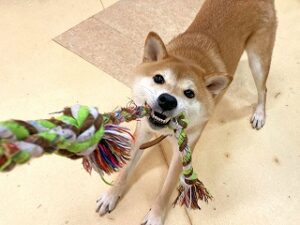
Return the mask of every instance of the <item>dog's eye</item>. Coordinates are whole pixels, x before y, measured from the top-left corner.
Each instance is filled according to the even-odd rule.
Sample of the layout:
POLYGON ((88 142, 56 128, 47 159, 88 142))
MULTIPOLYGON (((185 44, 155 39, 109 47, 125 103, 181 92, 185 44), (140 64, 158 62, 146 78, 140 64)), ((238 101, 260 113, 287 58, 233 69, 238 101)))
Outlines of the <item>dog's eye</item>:
POLYGON ((189 98, 194 98, 195 96, 195 94, 193 90, 189 89, 188 89, 184 91, 184 95, 189 98))
POLYGON ((158 74, 153 77, 154 82, 158 84, 162 84, 165 83, 164 77, 162 75, 158 74))

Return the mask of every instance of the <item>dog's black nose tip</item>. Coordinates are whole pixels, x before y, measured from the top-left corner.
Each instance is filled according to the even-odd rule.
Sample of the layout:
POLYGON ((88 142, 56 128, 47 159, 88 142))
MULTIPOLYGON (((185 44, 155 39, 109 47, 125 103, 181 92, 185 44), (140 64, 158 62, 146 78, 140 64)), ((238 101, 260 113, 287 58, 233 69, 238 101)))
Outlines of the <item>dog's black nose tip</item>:
POLYGON ((163 109, 162 110, 166 111, 174 109, 177 107, 177 102, 176 98, 169 94, 165 93, 163 94, 161 94, 158 98, 158 102, 159 106, 163 109))

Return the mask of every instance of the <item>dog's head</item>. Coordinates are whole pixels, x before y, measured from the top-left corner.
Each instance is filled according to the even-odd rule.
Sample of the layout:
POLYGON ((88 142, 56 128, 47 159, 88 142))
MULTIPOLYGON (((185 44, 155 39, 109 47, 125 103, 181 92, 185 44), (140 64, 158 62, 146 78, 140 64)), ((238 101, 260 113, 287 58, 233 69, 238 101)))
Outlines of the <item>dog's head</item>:
POLYGON ((206 122, 214 104, 214 96, 221 92, 227 86, 229 82, 226 75, 222 74, 215 75, 206 75, 204 70, 198 65, 192 63, 168 54, 166 47, 160 37, 155 32, 150 32, 145 42, 143 63, 137 67, 136 71, 137 75, 133 88, 133 95, 134 101, 138 104, 142 104, 147 103, 152 109, 152 114, 148 119, 150 127, 155 130, 159 130, 167 126, 171 118, 183 112, 187 115, 190 123, 195 124, 206 122))

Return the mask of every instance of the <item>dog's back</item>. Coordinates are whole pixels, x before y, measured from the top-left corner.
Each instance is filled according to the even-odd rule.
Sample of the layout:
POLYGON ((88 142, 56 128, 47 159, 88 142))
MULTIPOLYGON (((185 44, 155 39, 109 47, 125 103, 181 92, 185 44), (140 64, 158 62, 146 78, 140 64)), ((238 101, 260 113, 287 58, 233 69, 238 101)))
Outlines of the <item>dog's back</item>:
MULTIPOLYGON (((276 18, 274 6, 274 0, 206 0, 198 14, 193 22, 186 31, 185 34, 190 33, 192 36, 200 33, 207 36, 206 38, 216 42, 216 46, 220 52, 222 58, 226 66, 227 72, 232 75, 235 71, 240 58, 243 52, 246 47, 247 41, 252 35, 258 32, 268 30, 274 30, 274 25, 276 28, 276 18)), ((191 38, 196 41, 195 45, 199 44, 203 46, 203 43, 208 42, 207 40, 200 40, 201 43, 197 43, 197 39, 191 38)))

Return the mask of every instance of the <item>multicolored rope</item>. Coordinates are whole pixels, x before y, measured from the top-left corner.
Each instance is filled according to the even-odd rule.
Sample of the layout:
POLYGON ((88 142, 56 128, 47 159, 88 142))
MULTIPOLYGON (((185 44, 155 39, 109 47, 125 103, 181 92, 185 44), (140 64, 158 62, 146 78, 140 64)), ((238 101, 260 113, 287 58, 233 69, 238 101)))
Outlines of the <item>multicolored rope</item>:
POLYGON ((177 189, 179 193, 177 197, 173 203, 174 207, 177 204, 184 205, 188 208, 195 209, 201 209, 198 203, 199 199, 206 202, 206 203, 213 198, 212 196, 205 187, 203 183, 198 179, 198 175, 194 171, 192 165, 192 153, 190 148, 188 144, 188 138, 185 130, 187 127, 188 123, 183 113, 176 118, 172 120, 172 123, 170 123, 170 128, 172 128, 178 141, 179 150, 182 156, 183 171, 180 178, 180 183, 177 189))
MULTIPOLYGON (((103 180, 107 183, 103 178, 103 174, 110 174, 120 170, 129 159, 132 142, 134 139, 127 128, 119 126, 120 123, 133 121, 150 115, 151 110, 148 105, 142 106, 138 106, 131 104, 126 107, 109 113, 101 114, 98 112, 97 108, 78 105, 65 108, 60 116, 44 120, 23 121, 21 120, 12 120, 0 122, 0 171, 8 171, 14 168, 15 165, 24 163, 35 157, 41 156, 45 153, 55 153, 72 159, 83 158, 83 166, 89 173, 94 169, 100 174, 103 180)), ((198 199, 208 202, 212 197, 199 179, 193 169, 192 165, 191 150, 188 144, 188 138, 185 131, 188 124, 183 113, 177 117, 172 119, 170 126, 178 140, 179 150, 182 156, 183 171, 180 179, 180 183, 178 188, 179 194, 174 203, 174 205, 178 203, 192 209, 200 209, 198 203, 198 199)), ((144 149, 161 141, 166 137, 163 136, 155 140, 144 144, 140 149, 144 149)))
POLYGON ((146 106, 136 106, 132 104, 127 107, 105 114, 99 114, 97 108, 78 105, 66 108, 62 111, 62 115, 52 119, 30 121, 12 120, 0 122, 0 171, 6 171, 10 170, 17 164, 21 164, 27 162, 30 158, 40 156, 46 153, 54 153, 74 159, 80 158, 84 158, 83 164, 86 169, 91 170, 90 163, 101 175, 111 173, 119 170, 126 162, 129 158, 132 140, 133 138, 128 129, 117 125, 123 122, 128 122, 148 115, 150 108, 146 106))

